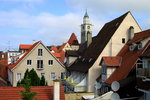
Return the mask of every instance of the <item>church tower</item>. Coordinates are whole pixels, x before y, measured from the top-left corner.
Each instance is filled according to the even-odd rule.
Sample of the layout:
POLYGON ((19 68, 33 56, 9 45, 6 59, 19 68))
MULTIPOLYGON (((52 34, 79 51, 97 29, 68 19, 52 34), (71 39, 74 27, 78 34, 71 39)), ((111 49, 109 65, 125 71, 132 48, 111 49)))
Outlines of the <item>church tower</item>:
POLYGON ((92 24, 90 24, 90 20, 88 15, 86 10, 84 17, 83 18, 83 24, 81 24, 81 44, 82 44, 87 41, 87 48, 89 46, 92 41, 92 24))

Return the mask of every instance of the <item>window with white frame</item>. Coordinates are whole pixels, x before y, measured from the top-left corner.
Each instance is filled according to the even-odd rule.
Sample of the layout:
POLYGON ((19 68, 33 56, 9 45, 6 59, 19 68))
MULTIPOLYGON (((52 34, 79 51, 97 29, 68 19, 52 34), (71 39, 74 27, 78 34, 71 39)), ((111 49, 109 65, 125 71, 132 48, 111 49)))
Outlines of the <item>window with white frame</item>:
POLYGON ((21 81, 22 77, 21 79, 21 73, 17 73, 16 78, 17 81, 21 81))
POLYGON ((51 80, 55 80, 56 76, 55 77, 55 72, 51 72, 51 77, 50 75, 51 79, 51 80))
POLYGON ((32 60, 27 60, 27 65, 31 66, 30 65, 32 64, 32 60))
POLYGON ((42 56, 43 54, 43 50, 42 49, 38 49, 38 56, 42 56))
POLYGON ((53 64, 53 60, 49 60, 48 63, 49 66, 52 66, 53 64))
POLYGON ((43 60, 37 60, 37 67, 38 69, 42 69, 43 67, 43 60))

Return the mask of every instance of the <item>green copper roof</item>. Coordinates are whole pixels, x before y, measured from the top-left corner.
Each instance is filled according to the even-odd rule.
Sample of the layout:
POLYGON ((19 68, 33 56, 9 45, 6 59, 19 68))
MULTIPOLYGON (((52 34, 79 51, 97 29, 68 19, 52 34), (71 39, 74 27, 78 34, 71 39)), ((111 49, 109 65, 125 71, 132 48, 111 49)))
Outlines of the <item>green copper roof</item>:
POLYGON ((87 15, 87 10, 84 16, 85 19, 86 17, 89 18, 88 13, 87 15))

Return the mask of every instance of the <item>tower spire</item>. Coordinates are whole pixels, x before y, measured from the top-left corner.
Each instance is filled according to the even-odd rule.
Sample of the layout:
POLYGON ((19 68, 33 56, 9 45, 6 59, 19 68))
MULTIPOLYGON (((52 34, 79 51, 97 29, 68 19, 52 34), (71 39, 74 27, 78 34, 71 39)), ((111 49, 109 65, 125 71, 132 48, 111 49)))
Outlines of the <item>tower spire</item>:
POLYGON ((84 18, 89 18, 87 11, 87 8, 84 16, 84 18))

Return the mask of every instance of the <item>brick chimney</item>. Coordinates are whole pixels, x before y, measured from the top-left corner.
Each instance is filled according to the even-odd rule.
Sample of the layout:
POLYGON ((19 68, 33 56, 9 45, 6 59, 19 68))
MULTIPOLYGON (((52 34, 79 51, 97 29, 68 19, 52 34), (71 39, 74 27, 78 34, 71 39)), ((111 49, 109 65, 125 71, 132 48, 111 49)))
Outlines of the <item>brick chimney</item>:
POLYGON ((54 95, 53 100, 60 100, 60 84, 59 80, 55 80, 53 81, 54 83, 54 90, 53 88, 54 95))

